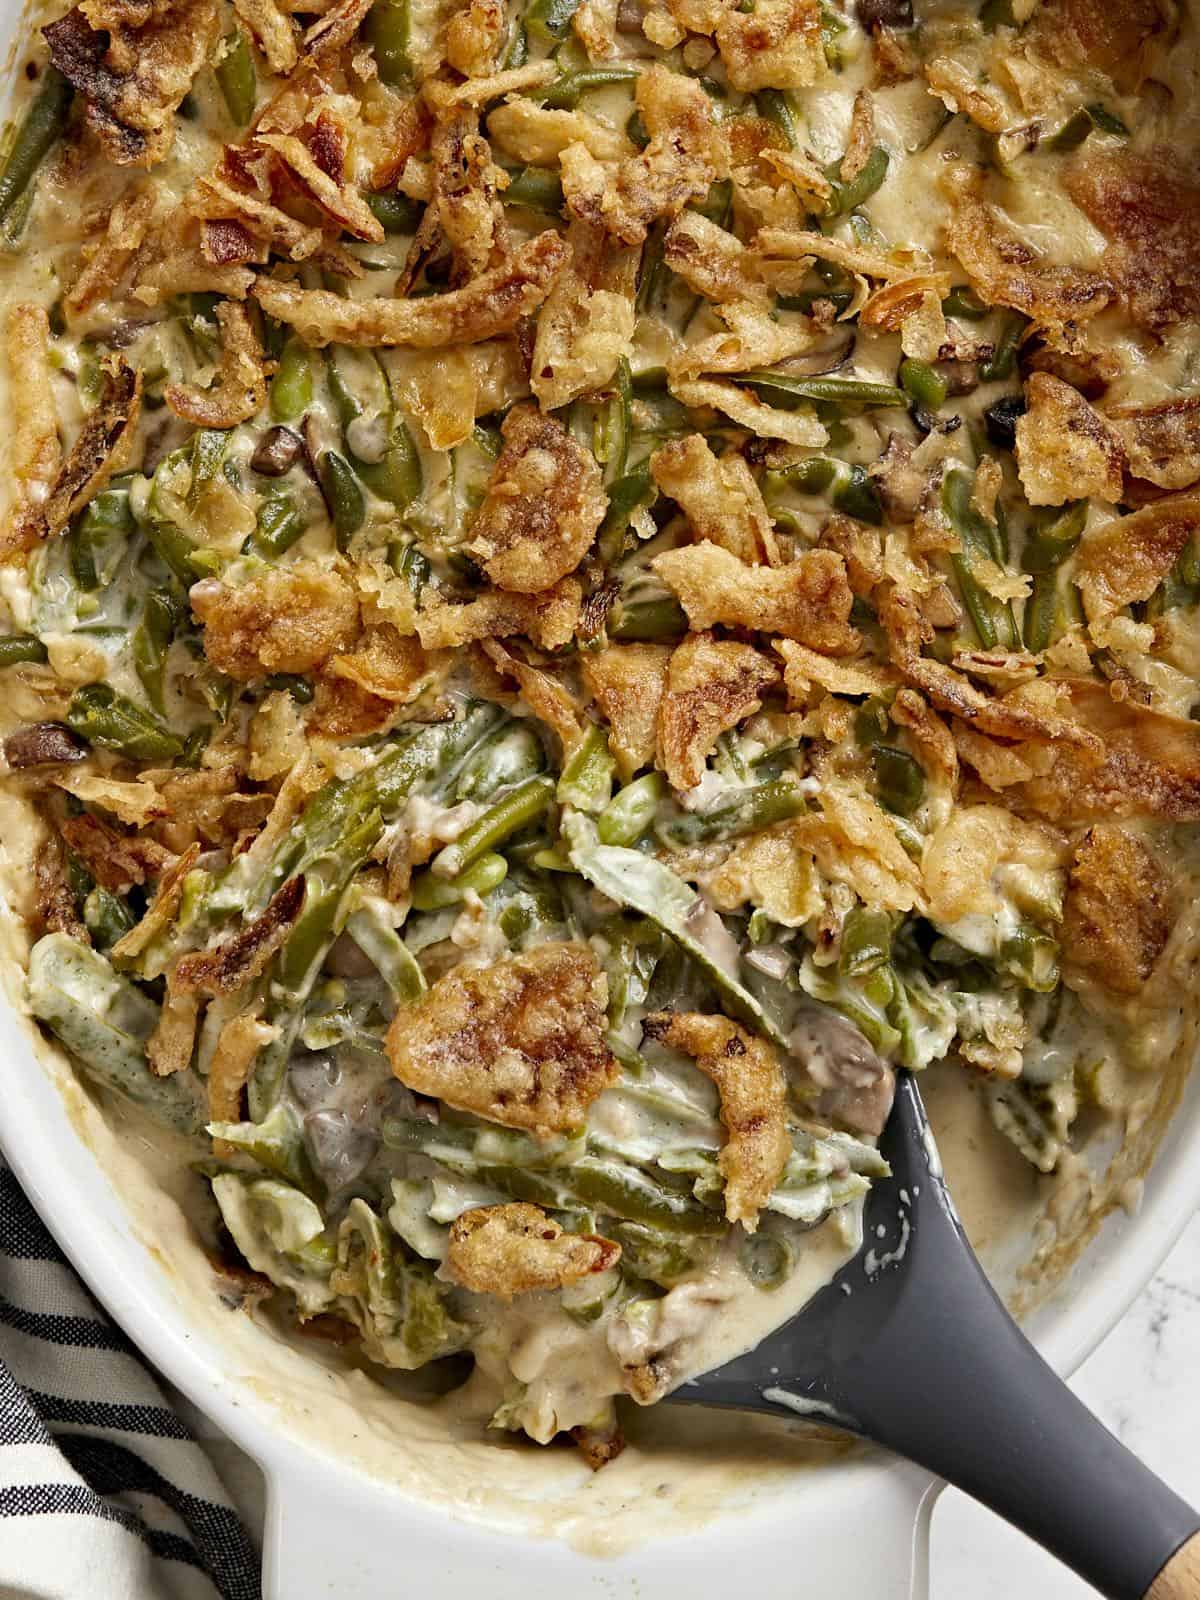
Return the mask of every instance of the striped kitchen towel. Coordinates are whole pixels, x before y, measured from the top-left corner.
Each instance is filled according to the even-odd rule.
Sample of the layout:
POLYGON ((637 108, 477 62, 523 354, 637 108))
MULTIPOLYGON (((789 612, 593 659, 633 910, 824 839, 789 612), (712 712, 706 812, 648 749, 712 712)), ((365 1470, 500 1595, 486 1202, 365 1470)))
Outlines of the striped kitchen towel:
POLYGON ((137 1352, 94 1302, 27 1201, 10 1169, 0 1159, 0 1598, 16 1600, 260 1600, 258 1556, 202 1448, 165 1400, 161 1388, 137 1352))

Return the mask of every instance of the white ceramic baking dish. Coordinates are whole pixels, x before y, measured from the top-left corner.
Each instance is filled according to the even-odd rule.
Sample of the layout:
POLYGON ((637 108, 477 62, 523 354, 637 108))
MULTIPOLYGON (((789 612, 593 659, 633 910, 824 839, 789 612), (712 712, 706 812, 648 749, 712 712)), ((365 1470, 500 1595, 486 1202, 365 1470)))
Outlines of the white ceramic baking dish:
MULTIPOLYGON (((293 1349, 249 1316, 222 1304, 212 1272, 178 1205, 181 1165, 169 1155, 156 1175, 114 1135, 59 1053, 33 1040, 28 1024, 5 1006, 0 1022, 6 1088, 0 1098, 0 1143, 36 1207, 99 1299, 158 1368, 262 1466, 268 1486, 264 1587, 269 1600, 378 1600, 435 1580, 450 1600, 485 1587, 492 1600, 524 1600, 532 1582, 598 1600, 617 1594, 723 1600, 740 1565, 752 1564, 757 1600, 794 1597, 801 1574, 806 1592, 918 1600, 927 1594, 928 1523, 937 1486, 926 1474, 875 1452, 806 1464, 789 1425, 745 1418, 746 1440, 732 1443, 739 1420, 720 1418, 721 1448, 706 1446, 702 1412, 678 1418, 687 1435, 678 1448, 633 1452, 593 1477, 569 1451, 542 1451, 440 1431, 426 1413, 361 1376, 348 1379, 318 1349, 293 1349)), ((1159 1152, 1137 1215, 1115 1214, 1030 1327, 1039 1346, 1059 1371, 1070 1372, 1108 1331, 1156 1268, 1200 1199, 1200 1083, 1193 1082, 1159 1152)), ((20 975, 11 963, 5 975, 10 994, 20 975)))

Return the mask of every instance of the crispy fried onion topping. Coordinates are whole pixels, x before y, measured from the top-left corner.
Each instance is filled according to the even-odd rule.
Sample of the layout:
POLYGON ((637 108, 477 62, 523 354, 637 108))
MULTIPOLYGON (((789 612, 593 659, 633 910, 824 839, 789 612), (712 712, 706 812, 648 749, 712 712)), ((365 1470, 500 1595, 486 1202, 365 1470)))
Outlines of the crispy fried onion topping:
POLYGON ((482 505, 471 529, 470 551, 477 556, 490 579, 502 589, 527 594, 542 593, 574 569, 589 549, 607 509, 600 470, 592 454, 577 443, 558 420, 529 405, 519 405, 509 412, 502 427, 505 444, 491 475, 482 505))
POLYGON ((215 46, 220 26, 217 0, 170 0, 155 8, 139 26, 109 19, 103 29, 94 28, 79 6, 43 29, 53 63, 85 101, 87 120, 110 159, 119 164, 152 165, 167 156, 174 138, 173 115, 215 46))
POLYGON ((1094 498, 1114 505, 1122 498, 1124 451, 1103 418, 1074 387, 1044 372, 1033 372, 1025 384, 1026 412, 1016 422, 1016 454, 1022 486, 1031 505, 1060 505, 1069 500, 1094 498))
POLYGON ((718 459, 702 436, 694 434, 665 443, 650 458, 651 475, 662 492, 674 499, 688 517, 696 540, 720 546, 745 564, 778 563, 779 553, 772 522, 755 477, 743 456, 733 450, 718 459))
POLYGON ((1192 536, 1200 529, 1200 494, 1175 495, 1155 502, 1130 515, 1114 518, 1082 539, 1078 560, 1078 581, 1089 623, 1112 615, 1128 604, 1148 599, 1169 573, 1192 536))
POLYGON ((597 1235, 568 1234, 540 1208, 530 1203, 515 1202, 471 1209, 461 1214, 451 1226, 446 1261, 448 1273, 456 1282, 475 1293, 490 1294, 506 1300, 525 1293, 559 1289, 611 1268, 621 1257, 621 1245, 597 1235))
POLYGON ((610 644, 597 651, 581 653, 580 664, 584 680, 609 726, 609 746, 624 782, 654 759, 658 735, 659 713, 673 652, 671 646, 652 643, 610 644))
POLYGON ((465 287, 448 293, 408 300, 383 298, 354 301, 324 290, 306 290, 280 280, 260 277, 253 291, 267 314, 296 328, 307 343, 322 346, 332 342, 363 346, 409 346, 427 348, 482 341, 506 333, 543 303, 569 256, 569 248, 557 233, 549 229, 516 250, 505 264, 480 275, 465 287))
POLYGON ((639 252, 612 239, 605 231, 577 220, 569 225, 566 237, 572 257, 556 281, 540 312, 530 370, 530 384, 542 407, 555 410, 584 393, 601 387, 611 380, 621 356, 630 356, 636 318, 634 295, 639 252))
POLYGON ((787 1121, 785 1076, 772 1046, 723 1016, 662 1011, 645 1018, 645 1035, 693 1057, 698 1068, 716 1085, 720 1099, 720 1118, 727 1134, 717 1163, 725 1181, 725 1207, 727 1218, 753 1232, 757 1228, 759 1212, 780 1179, 792 1151, 787 1121))
POLYGON ((571 1130, 581 1125, 594 1098, 617 1077, 617 1066, 605 1042, 607 984, 588 946, 570 942, 544 945, 484 969, 459 967, 444 976, 415 1004, 398 1010, 387 1035, 386 1050, 395 1074, 408 1088, 505 1126, 528 1129, 541 1136, 571 1130))
POLYGON ((694 629, 708 629, 718 624, 750 628, 796 640, 816 650, 837 655, 854 653, 860 637, 848 621, 853 601, 843 558, 830 551, 812 550, 777 568, 749 567, 722 548, 708 541, 663 553, 653 560, 653 569, 677 595, 694 629))
POLYGON ((777 680, 777 670, 766 657, 750 645, 730 640, 718 640, 710 633, 690 633, 671 656, 658 719, 657 763, 677 791, 690 790, 703 779, 707 759, 722 732, 734 727, 761 707, 763 691, 777 680))
POLYGON ((353 589, 340 574, 307 561, 285 568, 273 566, 254 572, 234 588, 214 578, 195 584, 189 593, 193 610, 204 625, 204 649, 208 660, 229 676, 245 683, 274 672, 301 673, 310 671, 338 652, 347 650, 358 635, 359 609, 353 589))
POLYGON ((1148 979, 1169 938, 1174 918, 1168 879, 1157 858, 1143 842, 1125 828, 1100 823, 1088 830, 1077 846, 1069 875, 1061 939, 1064 956, 1070 968, 1088 975, 1117 994, 1136 994, 1148 979))
POLYGON ((248 923, 233 936, 210 949, 186 954, 176 964, 172 982, 176 991, 214 996, 234 993, 259 976, 286 940, 303 906, 305 894, 305 880, 298 875, 284 883, 259 917, 248 923))
POLYGON ((263 351, 245 308, 237 301, 223 300, 216 306, 216 316, 222 332, 222 350, 213 384, 205 390, 185 383, 169 385, 163 390, 166 403, 175 415, 202 428, 228 429, 250 419, 262 408, 266 399, 266 382, 263 351))

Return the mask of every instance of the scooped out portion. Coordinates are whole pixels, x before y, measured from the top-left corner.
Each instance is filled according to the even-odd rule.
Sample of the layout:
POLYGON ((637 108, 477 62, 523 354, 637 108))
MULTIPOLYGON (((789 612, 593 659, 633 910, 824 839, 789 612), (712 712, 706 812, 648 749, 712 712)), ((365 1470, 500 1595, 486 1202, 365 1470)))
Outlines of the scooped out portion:
POLYGON ((341 0, 310 13, 268 0, 89 0, 24 38, 18 120, 0 176, 11 499, 0 527, 3 782, 27 804, 39 841, 24 882, 29 1008, 96 1089, 191 1142, 211 1254, 254 1306, 368 1364, 467 1385, 484 1421, 541 1442, 571 1433, 593 1466, 620 1454, 622 1414, 752 1345, 793 1314, 855 1248, 898 1073, 944 1062, 1038 1176, 1070 1168, 1083 1141, 1160 1084, 1187 950, 1200 788, 1200 440, 1191 18, 1060 0, 1036 8, 805 0, 432 6, 341 0))

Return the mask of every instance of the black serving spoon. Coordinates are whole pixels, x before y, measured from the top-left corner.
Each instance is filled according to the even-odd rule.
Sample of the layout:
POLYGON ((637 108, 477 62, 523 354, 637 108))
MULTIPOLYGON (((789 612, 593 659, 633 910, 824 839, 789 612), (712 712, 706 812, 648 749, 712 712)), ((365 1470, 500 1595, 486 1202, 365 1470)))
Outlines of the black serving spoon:
POLYGON ((966 1238, 945 1183, 920 1095, 912 1076, 902 1072, 881 1148, 891 1167, 891 1178, 875 1181, 865 1205, 863 1249, 797 1315, 750 1352, 677 1388, 671 1400, 820 1420, 879 1444, 927 1468, 999 1513, 1113 1600, 1196 1600, 1200 1591, 1200 1516, 1145 1467, 1086 1409, 1029 1343, 989 1284, 966 1238))

